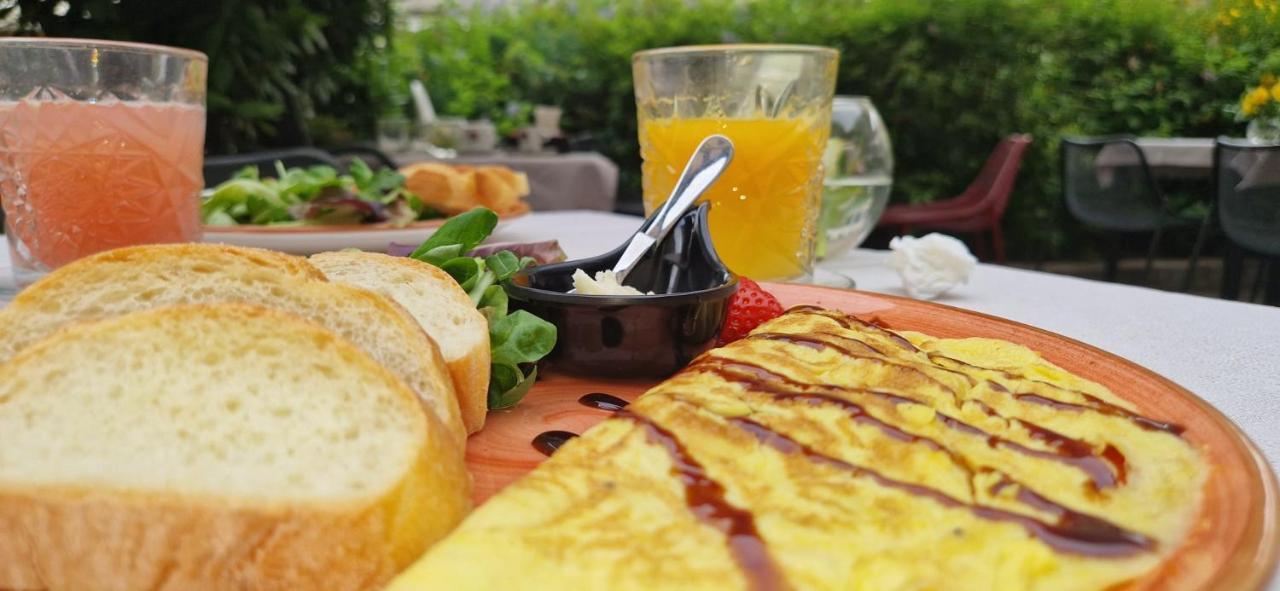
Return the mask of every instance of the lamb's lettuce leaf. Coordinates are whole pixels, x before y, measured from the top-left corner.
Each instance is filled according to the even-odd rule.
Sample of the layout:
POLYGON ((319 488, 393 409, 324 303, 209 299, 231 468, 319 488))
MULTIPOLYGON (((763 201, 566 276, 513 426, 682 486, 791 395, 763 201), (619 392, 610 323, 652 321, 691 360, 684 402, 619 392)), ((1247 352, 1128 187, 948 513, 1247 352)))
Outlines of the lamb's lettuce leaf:
POLYGON ((557 339, 556 326, 523 310, 508 312, 509 298, 500 283, 536 261, 529 256, 522 257, 506 250, 489 253, 485 257, 467 255, 489 235, 497 225, 498 217, 492 210, 477 208, 452 218, 412 252, 411 257, 437 266, 454 278, 488 320, 491 351, 491 372, 487 406, 493 410, 511 407, 520 401, 533 385, 537 375, 536 362, 550 353, 557 339))

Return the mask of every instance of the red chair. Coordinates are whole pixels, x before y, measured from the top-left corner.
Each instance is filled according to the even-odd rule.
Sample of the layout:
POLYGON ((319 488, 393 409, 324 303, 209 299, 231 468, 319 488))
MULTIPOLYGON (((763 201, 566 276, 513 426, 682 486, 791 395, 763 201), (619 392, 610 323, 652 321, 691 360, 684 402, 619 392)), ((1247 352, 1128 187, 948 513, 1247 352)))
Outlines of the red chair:
POLYGON ((1000 141, 973 182, 959 196, 919 205, 893 205, 888 207, 878 222, 877 227, 886 228, 900 235, 909 233, 913 228, 924 228, 963 233, 973 233, 977 239, 989 232, 995 261, 1005 262, 1005 252, 1001 221, 1012 193, 1024 152, 1033 140, 1028 134, 1013 134, 1000 141))

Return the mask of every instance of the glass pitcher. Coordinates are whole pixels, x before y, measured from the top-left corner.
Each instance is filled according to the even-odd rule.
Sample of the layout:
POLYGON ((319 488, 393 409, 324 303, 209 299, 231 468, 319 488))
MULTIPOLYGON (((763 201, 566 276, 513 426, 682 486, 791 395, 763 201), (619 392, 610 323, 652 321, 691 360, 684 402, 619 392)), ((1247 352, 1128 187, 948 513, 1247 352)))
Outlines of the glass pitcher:
POLYGON ((817 253, 819 257, 836 256, 861 244, 872 231, 887 205, 891 189, 894 161, 889 134, 877 110, 870 99, 864 96, 836 96, 833 101, 830 137, 824 155, 825 179, 819 218, 817 253))

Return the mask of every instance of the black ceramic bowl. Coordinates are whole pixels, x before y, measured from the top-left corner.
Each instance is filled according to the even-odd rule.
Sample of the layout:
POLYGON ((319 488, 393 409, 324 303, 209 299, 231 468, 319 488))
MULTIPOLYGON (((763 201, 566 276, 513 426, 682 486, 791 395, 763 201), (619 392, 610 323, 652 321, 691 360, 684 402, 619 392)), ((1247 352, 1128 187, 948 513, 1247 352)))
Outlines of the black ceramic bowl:
POLYGON ((507 285, 512 307, 528 311, 554 324, 558 330, 557 346, 546 360, 556 371, 602 377, 666 377, 712 346, 727 316, 729 300, 738 287, 738 281, 716 255, 707 226, 707 204, 686 213, 663 241, 642 259, 624 283, 655 295, 631 296, 591 296, 566 293, 573 288, 572 275, 579 267, 594 277, 595 272, 611 269, 625 249, 625 244, 605 255, 532 268, 514 276, 507 285))

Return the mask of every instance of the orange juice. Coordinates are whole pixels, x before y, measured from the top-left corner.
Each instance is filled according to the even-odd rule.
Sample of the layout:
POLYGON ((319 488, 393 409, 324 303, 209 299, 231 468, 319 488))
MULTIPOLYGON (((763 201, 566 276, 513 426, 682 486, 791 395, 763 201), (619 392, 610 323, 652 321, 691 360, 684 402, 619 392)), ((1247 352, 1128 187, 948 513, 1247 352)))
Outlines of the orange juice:
POLYGON ((728 168, 702 198, 711 202, 709 224, 716 250, 728 267, 739 274, 758 279, 801 278, 810 272, 816 216, 820 205, 822 175, 821 156, 829 134, 828 125, 813 118, 705 118, 641 120, 640 134, 645 208, 651 212, 668 198, 689 157, 706 136, 718 133, 726 136, 734 142, 734 157, 728 168))
POLYGON ((0 103, 0 195, 10 228, 18 240, 14 245, 15 266, 49 270, 95 252, 136 244, 196 241, 200 239, 199 194, 203 186, 202 161, 205 115, 200 106, 166 103, 87 102, 30 99, 0 103))

